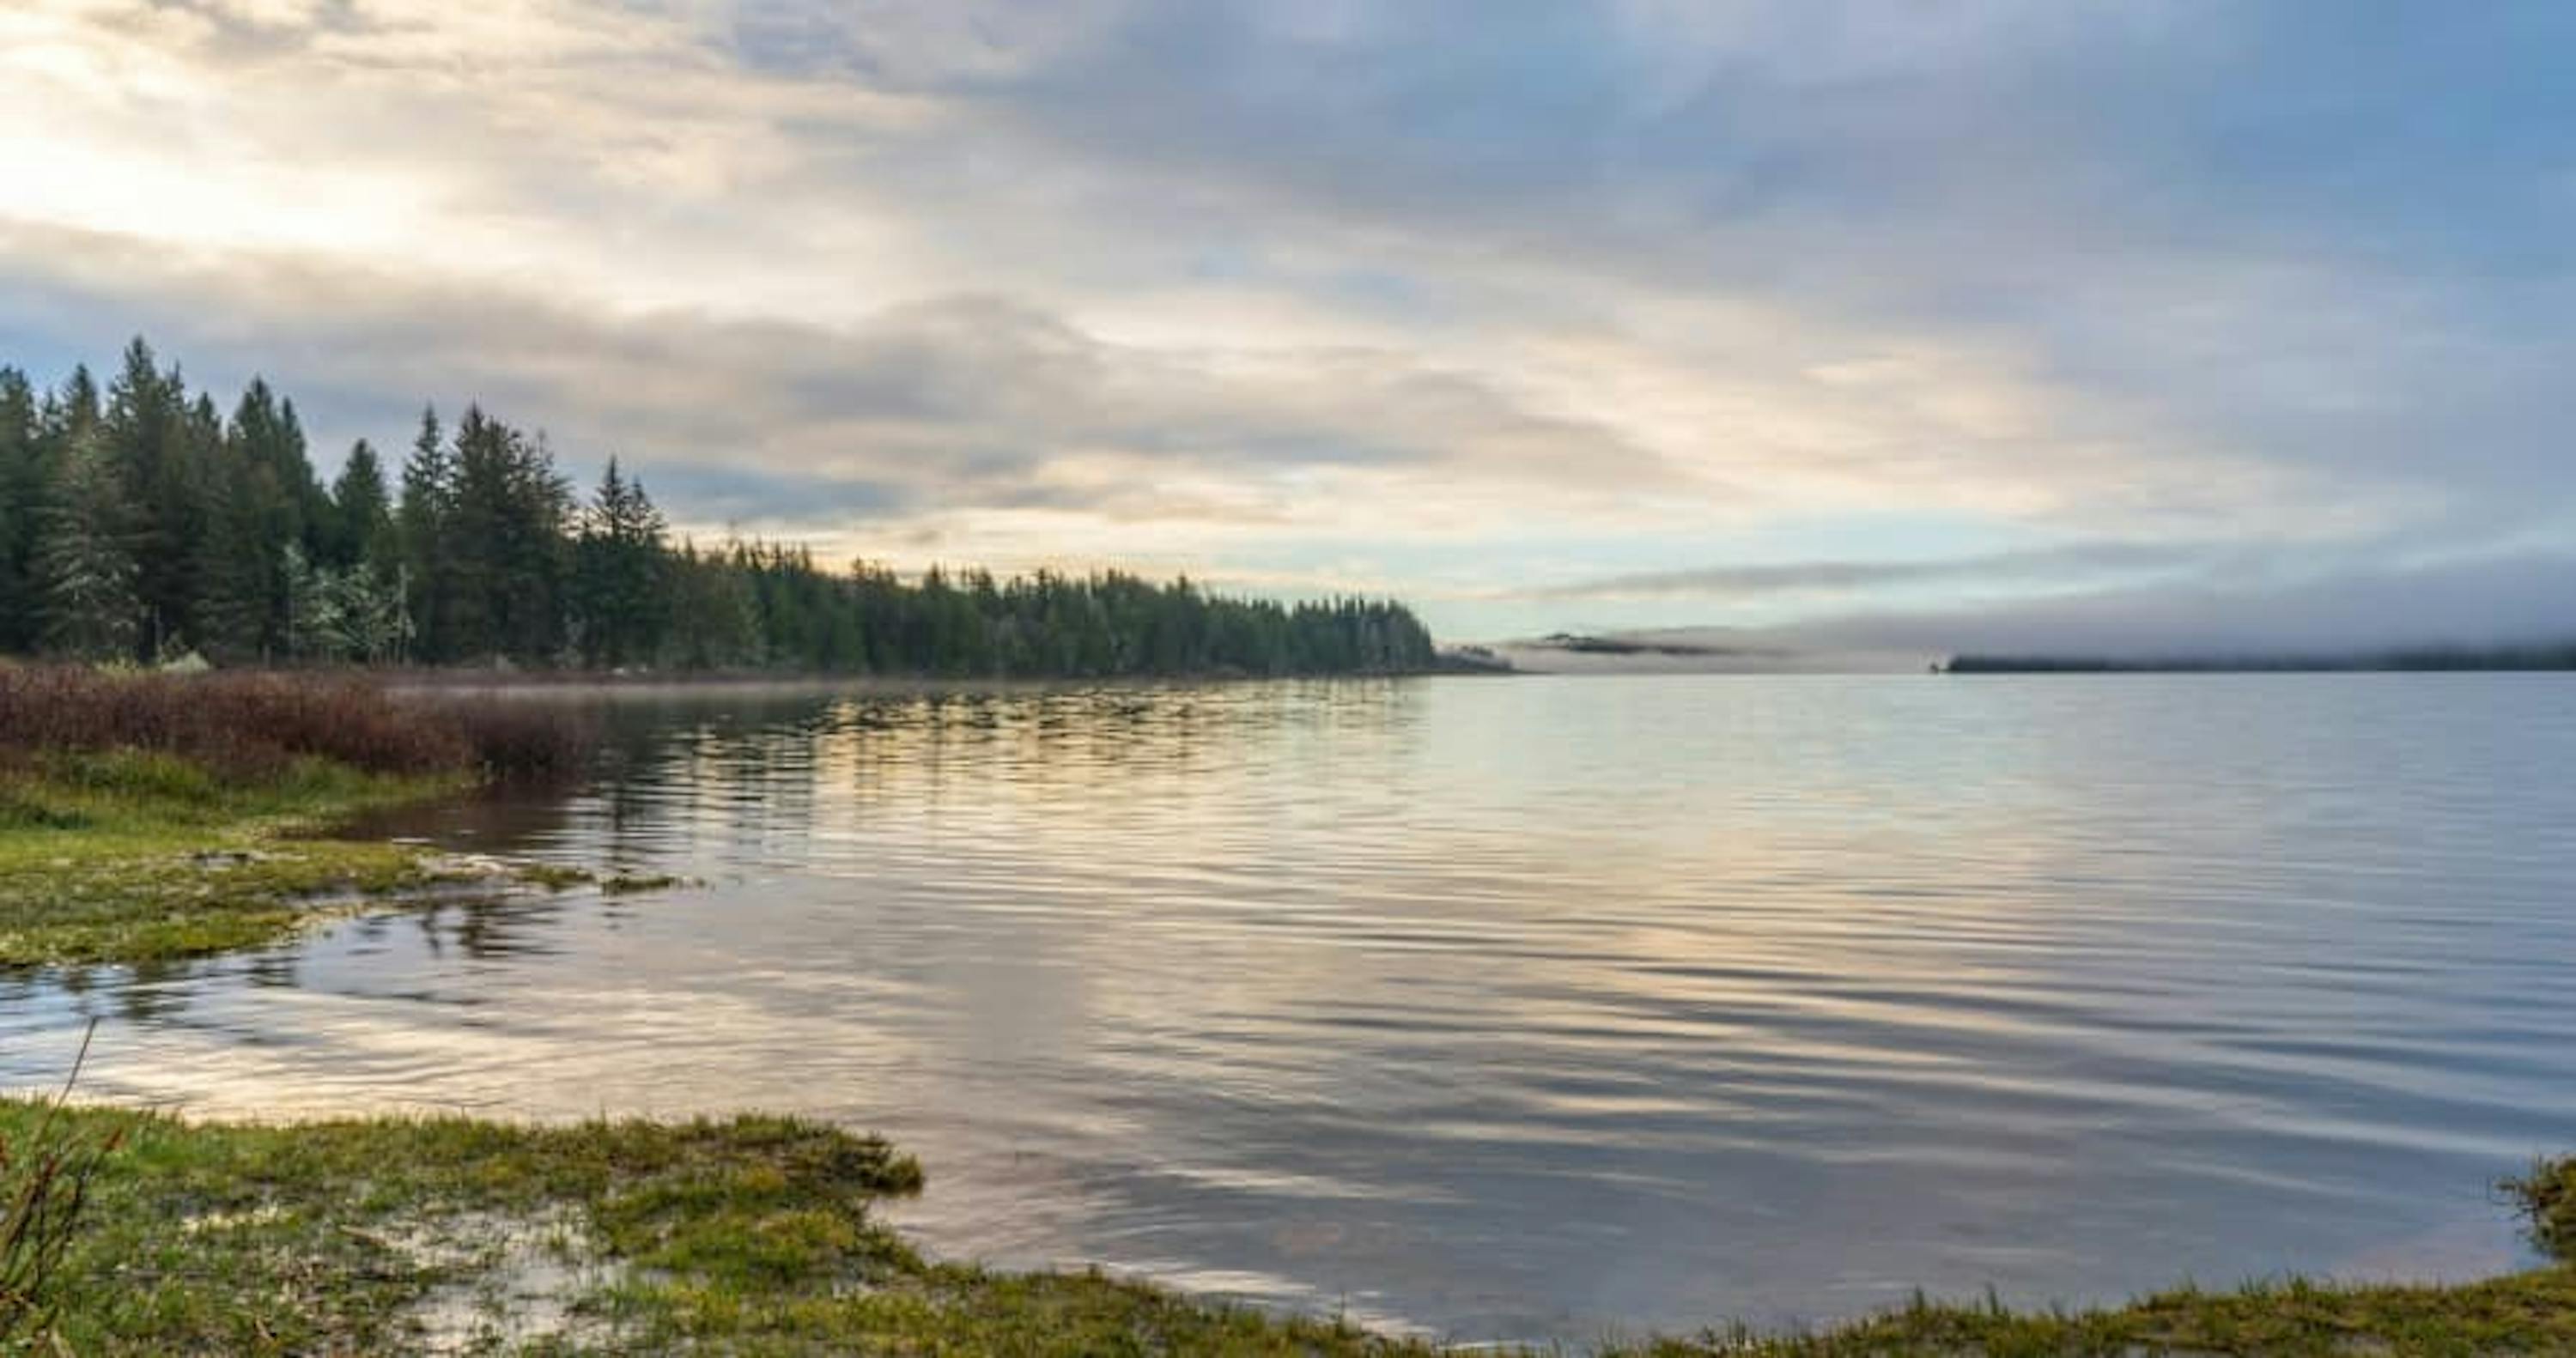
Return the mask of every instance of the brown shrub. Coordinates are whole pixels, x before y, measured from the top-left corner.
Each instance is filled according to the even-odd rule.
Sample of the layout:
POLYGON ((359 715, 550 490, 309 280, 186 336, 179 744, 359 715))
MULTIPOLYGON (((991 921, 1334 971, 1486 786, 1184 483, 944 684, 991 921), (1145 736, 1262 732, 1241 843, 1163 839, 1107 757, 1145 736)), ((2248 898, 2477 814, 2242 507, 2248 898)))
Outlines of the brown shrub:
POLYGON ((471 751, 474 764, 497 776, 540 779, 566 777, 578 772, 598 742, 596 725, 587 713, 556 702, 499 698, 450 698, 406 703, 440 729, 454 733, 471 751))
POLYGON ((186 758, 226 774, 258 776, 302 757, 319 757, 378 773, 421 774, 481 769, 500 774, 561 774, 574 769, 591 744, 587 724, 578 713, 502 699, 436 701, 401 697, 363 679, 337 676, 236 673, 193 675, 126 674, 63 666, 0 667, 0 756, 131 748, 186 758))

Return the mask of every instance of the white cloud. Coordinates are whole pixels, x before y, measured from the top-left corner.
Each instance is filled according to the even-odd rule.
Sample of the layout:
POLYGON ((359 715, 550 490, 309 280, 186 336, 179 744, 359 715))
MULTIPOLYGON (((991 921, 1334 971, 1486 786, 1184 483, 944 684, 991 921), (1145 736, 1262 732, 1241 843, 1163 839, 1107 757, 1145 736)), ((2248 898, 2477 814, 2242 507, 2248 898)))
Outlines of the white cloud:
POLYGON ((1675 3, 1635 0, 1507 13, 1480 6, 702 0, 454 5, 441 0, 25 0, 0 20, 0 331, 53 352, 149 330, 201 376, 258 366, 309 404, 330 433, 394 440, 419 399, 480 396, 584 458, 616 449, 644 462, 684 521, 742 521, 852 547, 883 540, 1018 557, 1132 555, 1268 579, 1383 559, 1386 586, 1545 591, 1582 571, 1589 543, 1653 539, 1722 565, 1728 535, 1793 521, 1937 516, 2000 552, 2041 539, 2280 542, 2304 551, 2525 521, 2576 494, 2548 433, 2565 423, 2563 276, 2487 280, 2279 194, 2291 174, 2243 174, 2225 161, 2279 136, 2268 101, 2352 97, 2261 60, 2264 17, 2206 5, 1675 3))

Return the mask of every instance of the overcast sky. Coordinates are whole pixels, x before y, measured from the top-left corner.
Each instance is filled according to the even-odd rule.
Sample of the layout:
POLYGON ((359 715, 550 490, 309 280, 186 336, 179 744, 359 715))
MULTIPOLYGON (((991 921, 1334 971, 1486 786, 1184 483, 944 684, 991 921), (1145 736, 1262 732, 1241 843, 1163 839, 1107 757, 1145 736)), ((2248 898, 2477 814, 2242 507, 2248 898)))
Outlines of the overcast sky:
POLYGON ((2576 5, 2560 3, 1597 0, 1028 0, 10 0, 0 7, 0 356, 46 381, 144 331, 196 381, 230 389, 257 370, 300 400, 326 468, 359 435, 398 448, 424 400, 543 427, 577 475, 620 453, 683 526, 788 536, 900 563, 1122 564, 1268 591, 1394 591, 1451 638, 1704 623, 1939 646, 2010 636, 2214 640, 2296 625, 2306 641, 2453 639, 2576 627, 2576 5))

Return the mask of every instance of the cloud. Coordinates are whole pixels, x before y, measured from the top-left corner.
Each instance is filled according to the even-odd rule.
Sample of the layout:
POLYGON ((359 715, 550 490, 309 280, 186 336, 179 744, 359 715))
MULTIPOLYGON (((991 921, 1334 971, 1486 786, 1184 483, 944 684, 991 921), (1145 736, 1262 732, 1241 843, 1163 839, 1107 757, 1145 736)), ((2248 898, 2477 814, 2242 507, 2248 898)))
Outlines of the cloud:
POLYGON ((419 399, 478 396, 588 461, 617 450, 642 463, 683 521, 997 555, 1114 557, 1425 593, 1449 631, 1548 631, 1577 605, 1667 623, 1921 600, 2059 599, 2158 582, 2178 598, 2249 560, 2278 580, 2361 579, 2563 529, 2576 502, 2568 229, 2576 226, 2575 89, 2562 76, 2576 11, 2541 1, 2375 8, 2366 22, 2304 6, 2044 0, 1486 3, 1208 0, 526 0, 23 0, 0 20, 0 335, 40 370, 146 330, 211 380, 266 370, 335 435, 392 440, 419 399), (1858 540, 1891 515, 1940 521, 1944 541, 1882 548, 1858 540))
POLYGON ((2576 556, 2562 548, 2399 567, 2361 566, 2307 579, 2235 581, 2219 579, 2076 592, 2054 598, 1996 602, 1973 607, 1861 613, 1815 620, 1783 634, 1798 645, 1895 651, 2084 655, 2123 657, 2325 655, 2415 645, 2483 645, 2563 640, 2576 635, 2576 556))
POLYGON ((1712 599, 1779 593, 1845 593, 1898 586, 2015 583, 2063 584, 2104 574, 2169 571, 2205 562, 2208 549, 2176 543, 2088 543, 1943 559, 1905 560, 1835 560, 1717 566, 1614 575, 1535 591, 1539 598, 1574 600, 1629 597, 1684 596, 1712 599))
MULTIPOLYGON (((322 429, 371 428, 382 443, 427 399, 477 400, 502 417, 545 426, 563 447, 624 454, 669 488, 717 490, 698 509, 808 529, 910 511, 1038 508, 1089 511, 1127 522, 1172 514, 1257 521, 1286 514, 1310 484, 1464 476, 1532 487, 1563 502, 1678 483, 1678 474, 1605 428, 1527 411, 1471 376, 1422 366, 1407 355, 1336 350, 1268 353, 1255 364, 1109 343, 1048 312, 990 296, 947 296, 890 308, 846 329, 660 311, 610 318, 511 293, 338 268, 289 257, 228 256, 219 270, 168 258, 143 241, 0 221, 0 299, 32 329, 139 324, 173 353, 264 354, 293 366, 311 423, 322 429)), ((86 347, 113 348, 103 328, 86 347)))

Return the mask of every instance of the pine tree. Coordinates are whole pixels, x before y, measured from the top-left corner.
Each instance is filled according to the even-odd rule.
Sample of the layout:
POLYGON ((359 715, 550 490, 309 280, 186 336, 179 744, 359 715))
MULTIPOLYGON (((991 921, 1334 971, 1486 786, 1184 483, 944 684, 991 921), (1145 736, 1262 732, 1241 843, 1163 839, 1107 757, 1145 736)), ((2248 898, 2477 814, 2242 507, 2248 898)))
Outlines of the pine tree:
POLYGON ((40 454, 38 411, 34 390, 22 372, 14 368, 0 368, 0 651, 24 651, 34 644, 36 602, 29 576, 29 562, 49 481, 40 454))
POLYGON ((49 653, 80 660, 130 659, 137 636, 140 610, 136 564, 127 543, 133 513, 113 468, 93 429, 69 448, 34 549, 34 580, 41 603, 41 643, 49 653))
POLYGON ((218 455, 216 473, 210 478, 202 533, 194 553, 199 590, 197 646, 218 663, 257 662, 276 658, 280 643, 275 624, 283 615, 272 505, 278 497, 270 468, 250 462, 236 443, 229 439, 218 455))
POLYGON ((59 391, 48 398, 43 415, 43 423, 47 437, 62 454, 66 455, 75 441, 87 435, 97 424, 100 417, 98 388, 86 365, 77 364, 59 391))
POLYGON ((190 438, 184 382, 175 369, 163 374, 148 343, 138 336, 127 346, 118 375, 109 386, 99 425, 102 445, 133 515, 126 544, 135 557, 140 608, 137 658, 151 659, 166 645, 175 645, 190 631, 197 591, 187 549, 203 530, 199 520, 201 470, 190 438))
POLYGON ((332 564, 344 568, 365 564, 389 569, 392 563, 388 560, 394 533, 393 507, 382 465, 372 446, 362 438, 353 445, 330 494, 334 532, 332 564))
POLYGON ((434 663, 455 657, 449 620, 454 586, 453 564, 444 551, 454 508, 454 462, 445 444, 435 408, 425 408, 411 453, 405 463, 396 526, 408 589, 408 612, 415 632, 410 642, 412 657, 434 663))
POLYGON ((669 611, 667 525, 640 482, 622 478, 617 460, 612 457, 592 502, 585 512, 575 552, 574 604, 579 647, 585 664, 612 669, 651 658, 658 649, 669 611))

